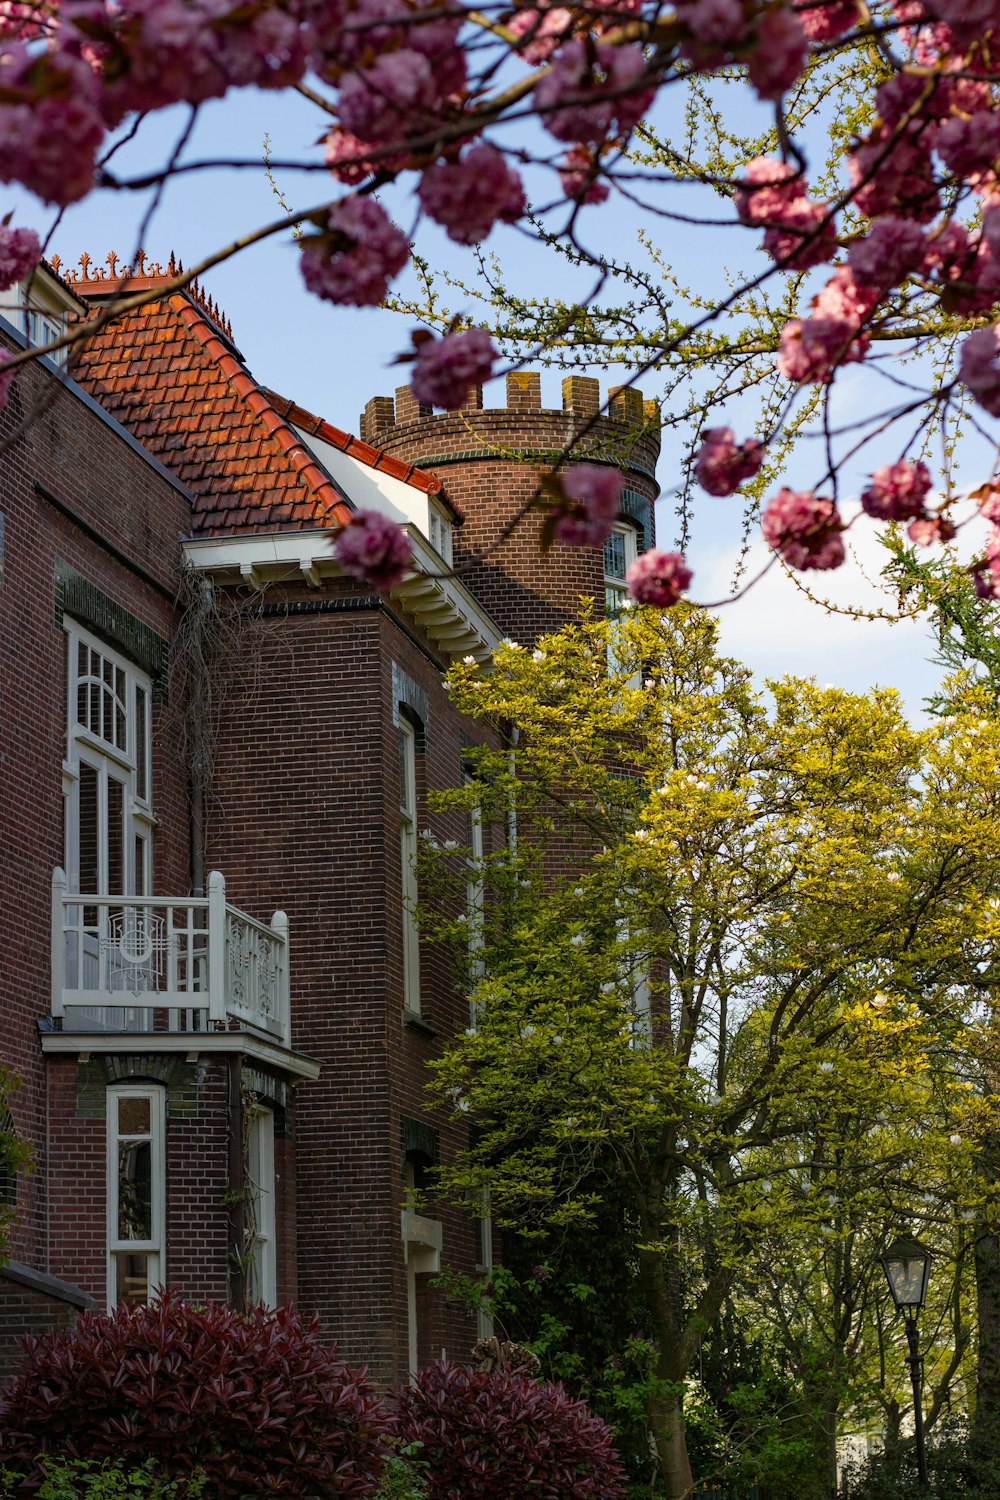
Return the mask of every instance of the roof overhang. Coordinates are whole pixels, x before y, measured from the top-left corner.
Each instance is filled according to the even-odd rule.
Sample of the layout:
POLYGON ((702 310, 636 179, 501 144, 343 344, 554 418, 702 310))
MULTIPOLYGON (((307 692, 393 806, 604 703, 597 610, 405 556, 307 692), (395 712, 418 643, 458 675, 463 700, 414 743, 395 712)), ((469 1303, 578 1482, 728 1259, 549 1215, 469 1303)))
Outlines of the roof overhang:
MULTIPOLYGON (((387 591, 387 596, 420 627, 438 651, 450 658, 470 655, 486 666, 502 636, 498 625, 446 565, 415 526, 407 526, 415 565, 400 584, 387 591)), ((271 583, 304 580, 311 588, 320 588, 326 580, 343 576, 332 552, 336 529, 314 529, 223 537, 194 538, 184 542, 185 559, 197 570, 223 584, 242 582, 255 589, 271 583)))

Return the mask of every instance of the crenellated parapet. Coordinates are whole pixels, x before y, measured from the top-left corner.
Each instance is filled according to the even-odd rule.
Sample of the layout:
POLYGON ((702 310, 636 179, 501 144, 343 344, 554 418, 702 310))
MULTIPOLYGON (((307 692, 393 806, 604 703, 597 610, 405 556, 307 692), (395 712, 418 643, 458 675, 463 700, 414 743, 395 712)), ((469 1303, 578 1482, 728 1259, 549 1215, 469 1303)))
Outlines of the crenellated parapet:
POLYGON ((360 419, 360 436, 366 441, 389 452, 421 453, 407 460, 432 469, 476 461, 522 461, 548 465, 567 457, 611 464, 655 484, 655 466, 660 452, 660 424, 658 403, 644 399, 641 392, 629 386, 611 386, 603 399, 599 380, 574 374, 563 379, 561 407, 543 407, 541 375, 535 371, 516 371, 506 376, 506 406, 484 408, 481 387, 474 390, 462 410, 442 413, 417 402, 409 386, 399 386, 394 396, 376 396, 368 402, 360 419))
POLYGON ((464 519, 454 536, 454 558, 465 580, 511 636, 524 642, 576 615, 582 595, 605 601, 605 561, 600 549, 555 545, 549 552, 541 549, 542 508, 536 504, 541 476, 553 466, 582 460, 618 468, 623 474, 622 524, 634 530, 633 548, 641 551, 654 544, 653 506, 659 492, 655 470, 660 451, 659 406, 632 387, 616 386, 603 393, 598 379, 574 374, 562 380, 561 407, 543 406, 542 376, 536 371, 516 371, 506 377, 506 405, 484 408, 481 390, 474 390, 462 410, 437 412, 418 403, 408 385, 369 401, 361 417, 361 438, 387 454, 437 474, 464 519))

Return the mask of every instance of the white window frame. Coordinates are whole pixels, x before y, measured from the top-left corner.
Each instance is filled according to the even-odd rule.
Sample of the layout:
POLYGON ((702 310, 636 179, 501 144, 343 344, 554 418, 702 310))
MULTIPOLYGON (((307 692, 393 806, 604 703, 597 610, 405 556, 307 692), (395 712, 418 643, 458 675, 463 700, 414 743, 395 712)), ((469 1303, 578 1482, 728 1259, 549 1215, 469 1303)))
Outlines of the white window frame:
POLYGON ((268 1308, 277 1306, 276 1231, 275 1120, 274 1111, 258 1105, 251 1109, 248 1123, 246 1168, 248 1188, 253 1200, 254 1221, 249 1239, 250 1254, 247 1278, 247 1301, 254 1305, 262 1301, 268 1308))
POLYGON ((443 561, 450 567, 453 563, 453 537, 452 522, 445 512, 431 501, 428 505, 428 539, 443 561))
POLYGON ((402 897, 401 910, 402 936, 403 1002, 405 1009, 417 1015, 421 1011, 419 935, 417 920, 418 890, 416 868, 417 843, 416 728, 401 712, 398 716, 398 735, 400 778, 399 800, 400 816, 400 854, 402 897))
POLYGON ((629 593, 625 579, 628 570, 638 557, 638 540, 635 527, 627 522, 619 522, 615 524, 609 543, 613 538, 621 538, 623 542, 624 561, 621 575, 607 572, 608 543, 606 543, 602 553, 605 565, 604 577, 605 593, 605 617, 613 620, 620 614, 629 593), (616 596, 613 604, 611 595, 616 596))
POLYGON ((107 1115, 107 1298, 109 1310, 117 1306, 118 1262, 121 1257, 131 1254, 146 1256, 147 1301, 166 1280, 166 1176, 165 1137, 166 1091, 161 1085, 120 1084, 109 1086, 106 1093, 107 1115), (123 1240, 119 1234, 119 1146, 122 1141, 148 1140, 150 1144, 150 1170, 151 1236, 145 1240, 123 1240), (150 1105, 150 1129, 148 1133, 120 1133, 118 1102, 127 1098, 148 1100, 150 1105))
MULTIPOLYGON (((151 726, 152 695, 150 677, 79 624, 67 619, 65 623, 67 642, 67 736, 64 766, 64 790, 66 798, 66 868, 71 890, 79 891, 79 798, 81 762, 98 770, 104 799, 109 774, 123 786, 123 843, 124 891, 101 890, 85 894, 117 895, 150 894, 152 875, 152 830, 155 820, 152 803, 151 726), (121 674, 124 691, 125 744, 119 744, 79 720, 78 690, 82 684, 94 682, 93 673, 79 673, 81 647, 121 674), (136 858, 137 842, 141 851, 136 858)), ((99 850, 99 865, 106 869, 107 849, 99 850)))
MULTIPOLYGON (((70 893, 103 897, 152 895, 153 871, 152 740, 152 684, 147 675, 78 622, 64 619, 67 656, 67 716, 66 751, 63 766, 64 824, 64 863, 70 893), (81 796, 84 768, 96 778, 96 890, 81 890, 81 796), (110 890, 110 826, 112 787, 121 789, 121 890, 110 890), (82 717, 80 712, 80 688, 87 692, 87 713, 82 717), (112 715, 111 732, 104 732, 106 711, 112 715), (121 720, 115 719, 115 703, 121 704, 121 720), (81 671, 81 653, 85 653, 85 669, 81 671)), ((85 1029, 150 1030, 154 1020, 150 1007, 79 1007, 74 1022, 85 1029)), ((86 928, 77 960, 84 970, 97 960, 104 920, 84 910, 74 913, 81 928, 86 928)))

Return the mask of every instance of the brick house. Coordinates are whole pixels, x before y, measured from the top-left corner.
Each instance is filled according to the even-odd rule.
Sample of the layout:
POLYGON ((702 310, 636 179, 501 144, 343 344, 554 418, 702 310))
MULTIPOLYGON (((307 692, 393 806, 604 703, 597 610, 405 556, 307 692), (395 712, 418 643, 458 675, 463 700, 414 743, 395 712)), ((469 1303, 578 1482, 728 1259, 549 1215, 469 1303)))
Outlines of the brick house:
MULTIPOLYGON (((426 1063, 470 1016, 443 954, 417 935, 412 858, 421 829, 485 850, 504 832, 427 811, 429 792, 459 783, 472 728, 452 708, 440 676, 456 655, 486 661, 502 633, 524 641, 572 614, 582 593, 616 602, 630 556, 650 543, 657 446, 635 393, 619 392, 602 418, 596 381, 567 380, 562 411, 543 410, 537 375, 510 376, 506 408, 437 415, 415 406, 408 389, 368 402, 357 439, 254 380, 222 314, 196 287, 97 328, 71 378, 46 360, 23 371, 0 421, 4 561, 0 598, 9 650, 2 670, 3 844, 0 891, 8 927, 8 997, 0 1027, 3 1061, 21 1082, 0 1105, 35 1155, 33 1171, 0 1185, 17 1218, 0 1280, 0 1375, 12 1364, 15 1335, 169 1285, 200 1299, 287 1301, 318 1312, 343 1352, 386 1382, 444 1351, 462 1358, 477 1333, 475 1318, 429 1281, 442 1266, 479 1274, 491 1263, 490 1228, 433 1197, 433 1166, 462 1146, 463 1129, 425 1097, 426 1063), (534 516, 503 543, 501 529, 533 491, 540 459, 558 455, 581 429, 592 457, 626 471, 624 516, 604 554, 557 549, 541 558, 534 516), (379 508, 406 524, 414 544, 414 572, 384 597, 338 573, 330 539, 355 508, 379 508)), ((72 276, 40 272, 30 294, 0 307, 0 338, 8 348, 42 340, 67 319, 92 318, 112 291, 155 289, 168 278, 157 265, 97 270, 85 256, 72 276)))

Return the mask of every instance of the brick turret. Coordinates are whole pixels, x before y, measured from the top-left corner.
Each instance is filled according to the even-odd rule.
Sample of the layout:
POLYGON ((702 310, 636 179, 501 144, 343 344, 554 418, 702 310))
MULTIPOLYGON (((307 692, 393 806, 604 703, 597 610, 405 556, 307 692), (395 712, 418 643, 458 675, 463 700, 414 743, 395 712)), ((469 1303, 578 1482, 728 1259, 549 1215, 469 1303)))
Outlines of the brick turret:
POLYGON ((522 370, 506 376, 506 407, 483 409, 481 390, 475 390, 462 411, 438 414, 416 402, 409 387, 398 388, 395 399, 379 395, 368 402, 359 422, 362 439, 401 459, 438 473, 465 520, 455 535, 454 559, 466 582, 512 637, 524 643, 575 615, 581 594, 603 599, 603 561, 600 551, 555 545, 546 556, 540 550, 541 515, 527 516, 511 537, 499 542, 503 529, 537 489, 540 475, 555 462, 585 460, 621 468, 625 482, 623 515, 635 523, 639 551, 653 545, 653 504, 659 492, 654 472, 661 445, 657 406, 632 388, 611 387, 603 408, 598 380, 573 374, 562 381, 562 409, 543 408, 540 374, 522 370))

